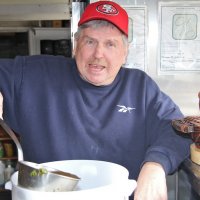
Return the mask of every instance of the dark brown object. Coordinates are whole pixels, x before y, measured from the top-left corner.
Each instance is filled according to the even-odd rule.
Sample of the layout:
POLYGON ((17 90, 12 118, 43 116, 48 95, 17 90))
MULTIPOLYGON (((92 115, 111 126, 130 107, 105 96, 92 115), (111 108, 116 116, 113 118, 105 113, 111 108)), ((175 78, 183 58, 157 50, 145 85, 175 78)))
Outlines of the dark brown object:
MULTIPOLYGON (((200 116, 188 116, 182 119, 173 120, 172 123, 173 128, 180 134, 183 136, 187 136, 191 138, 195 144, 195 145, 199 150, 200 148, 200 116)), ((199 101, 199 110, 200 108, 200 92, 198 93, 199 101)))
POLYGON ((196 147, 200 149, 200 117, 198 116, 190 116, 182 119, 172 121, 172 125, 178 132, 184 136, 186 136, 190 137, 193 141, 195 143, 196 147))

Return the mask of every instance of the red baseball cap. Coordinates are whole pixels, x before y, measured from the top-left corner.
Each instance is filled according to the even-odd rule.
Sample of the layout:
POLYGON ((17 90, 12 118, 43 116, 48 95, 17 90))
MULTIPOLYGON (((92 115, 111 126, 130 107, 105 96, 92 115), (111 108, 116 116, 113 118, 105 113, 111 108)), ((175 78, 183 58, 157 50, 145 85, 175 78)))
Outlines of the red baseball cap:
POLYGON ((112 1, 98 1, 88 5, 85 9, 82 15, 78 24, 78 26, 79 26, 89 21, 94 20, 105 20, 110 22, 116 26, 118 28, 125 34, 128 36, 128 15, 126 11, 118 4, 112 1))

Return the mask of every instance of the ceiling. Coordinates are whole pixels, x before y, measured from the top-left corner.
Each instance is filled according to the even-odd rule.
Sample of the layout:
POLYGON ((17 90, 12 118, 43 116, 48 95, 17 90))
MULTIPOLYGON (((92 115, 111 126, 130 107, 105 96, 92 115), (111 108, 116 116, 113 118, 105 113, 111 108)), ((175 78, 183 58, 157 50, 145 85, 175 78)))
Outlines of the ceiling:
POLYGON ((71 0, 0 0, 0 4, 49 4, 60 3, 64 3, 69 4, 73 1, 71 0))
POLYGON ((38 20, 59 20, 66 19, 64 20, 70 19, 71 15, 70 14, 70 10, 71 4, 70 0, 0 0, 0 21, 17 21, 38 20))

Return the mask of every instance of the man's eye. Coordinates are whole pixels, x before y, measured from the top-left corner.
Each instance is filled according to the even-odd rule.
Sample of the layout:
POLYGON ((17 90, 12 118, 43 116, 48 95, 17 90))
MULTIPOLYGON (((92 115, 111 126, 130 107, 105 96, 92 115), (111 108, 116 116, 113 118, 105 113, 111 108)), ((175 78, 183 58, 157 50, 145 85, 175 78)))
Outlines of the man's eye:
POLYGON ((115 47, 116 45, 112 42, 108 42, 107 45, 107 47, 115 47))
POLYGON ((86 44, 90 45, 94 44, 94 41, 92 40, 86 40, 86 44))

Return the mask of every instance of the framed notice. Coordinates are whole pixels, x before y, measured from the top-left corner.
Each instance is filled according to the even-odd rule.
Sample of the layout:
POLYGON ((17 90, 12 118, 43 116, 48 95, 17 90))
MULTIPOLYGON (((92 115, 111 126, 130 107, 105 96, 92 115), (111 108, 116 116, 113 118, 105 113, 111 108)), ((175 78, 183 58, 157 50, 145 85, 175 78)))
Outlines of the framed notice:
POLYGON ((147 7, 145 6, 123 6, 123 8, 127 11, 129 18, 129 54, 127 58, 127 62, 125 66, 125 67, 130 68, 136 68, 140 69, 144 71, 147 69, 147 19, 147 7))
POLYGON ((159 49, 158 72, 161 74, 169 74, 189 72, 200 72, 200 18, 200 1, 179 1, 177 2, 159 2, 159 29, 160 33, 159 42, 159 49))

